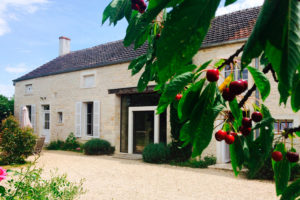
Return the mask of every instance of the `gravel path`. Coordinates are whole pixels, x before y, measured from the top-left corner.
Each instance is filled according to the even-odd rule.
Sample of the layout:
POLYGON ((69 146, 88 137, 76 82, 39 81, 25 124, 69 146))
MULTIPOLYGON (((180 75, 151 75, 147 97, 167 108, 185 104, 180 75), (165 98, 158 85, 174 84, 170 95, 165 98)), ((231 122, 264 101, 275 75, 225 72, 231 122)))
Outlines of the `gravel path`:
POLYGON ((88 191, 85 195, 81 196, 82 200, 173 200, 253 200, 272 200, 276 199, 274 184, 272 182, 247 180, 241 177, 235 178, 231 172, 227 172, 210 169, 195 169, 165 165, 157 165, 145 164, 140 161, 126 160, 114 158, 107 156, 87 156, 80 154, 71 152, 51 151, 44 151, 37 164, 44 168, 46 174, 50 169, 58 168, 60 173, 67 173, 70 180, 74 181, 78 181, 82 178, 86 179, 84 186, 88 191))

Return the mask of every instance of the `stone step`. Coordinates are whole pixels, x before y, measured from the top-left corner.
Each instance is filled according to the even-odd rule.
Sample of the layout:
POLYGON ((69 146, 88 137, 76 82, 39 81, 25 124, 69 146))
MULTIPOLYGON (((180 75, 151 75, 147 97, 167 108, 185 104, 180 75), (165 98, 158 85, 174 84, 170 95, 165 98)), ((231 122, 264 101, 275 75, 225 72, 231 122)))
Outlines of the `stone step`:
POLYGON ((114 158, 122 159, 135 160, 142 160, 142 155, 140 154, 134 154, 120 153, 116 153, 118 154, 114 154, 113 157, 114 158))

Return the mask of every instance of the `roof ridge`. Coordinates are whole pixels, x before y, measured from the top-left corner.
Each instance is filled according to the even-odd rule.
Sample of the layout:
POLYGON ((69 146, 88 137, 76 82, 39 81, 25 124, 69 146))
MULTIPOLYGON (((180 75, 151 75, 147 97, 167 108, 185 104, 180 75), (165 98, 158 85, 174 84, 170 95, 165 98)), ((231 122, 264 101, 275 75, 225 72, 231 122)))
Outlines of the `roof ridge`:
POLYGON ((236 14, 242 12, 253 10, 259 9, 263 6, 256 6, 254 7, 246 8, 232 12, 225 14, 220 15, 215 17, 214 19, 216 19, 222 17, 229 16, 233 14, 236 14))

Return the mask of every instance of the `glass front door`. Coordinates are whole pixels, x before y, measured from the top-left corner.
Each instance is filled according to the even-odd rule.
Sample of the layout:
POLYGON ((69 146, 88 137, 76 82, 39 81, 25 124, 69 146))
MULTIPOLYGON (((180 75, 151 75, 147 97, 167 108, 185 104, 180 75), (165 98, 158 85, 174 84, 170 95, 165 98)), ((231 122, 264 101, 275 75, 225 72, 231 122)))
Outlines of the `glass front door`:
POLYGON ((142 153, 143 149, 150 143, 154 143, 154 111, 133 111, 133 152, 136 153, 142 153))

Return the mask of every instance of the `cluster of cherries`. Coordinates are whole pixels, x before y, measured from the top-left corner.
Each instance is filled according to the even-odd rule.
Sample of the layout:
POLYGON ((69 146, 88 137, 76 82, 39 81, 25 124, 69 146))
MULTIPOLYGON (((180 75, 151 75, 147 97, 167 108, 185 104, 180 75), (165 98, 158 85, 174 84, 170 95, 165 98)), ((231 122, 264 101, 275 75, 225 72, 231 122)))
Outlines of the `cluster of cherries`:
MULTIPOLYGON (((232 81, 229 86, 224 89, 222 94, 223 98, 227 101, 231 101, 236 97, 234 96, 239 95, 248 89, 248 82, 245 80, 239 80, 235 81, 232 81)), ((219 70, 217 69, 208 69, 206 75, 207 80, 211 82, 215 82, 218 81, 219 77, 219 70)))
MULTIPOLYGON (((290 162, 294 163, 299 161, 299 154, 295 152, 287 152, 286 155, 287 160, 290 162)), ((277 162, 281 161, 283 158, 283 156, 281 152, 279 151, 275 151, 273 152, 272 153, 272 159, 277 162)))
MULTIPOLYGON (((255 122, 260 122, 262 119, 262 115, 261 113, 256 111, 252 113, 251 118, 252 119, 245 117, 242 120, 242 126, 240 127, 240 131, 242 135, 247 136, 251 133, 252 121, 252 120, 255 122)), ((219 141, 226 140, 224 141, 228 144, 233 144, 235 140, 235 136, 239 135, 238 134, 234 132, 228 132, 221 130, 220 130, 215 133, 215 137, 217 141, 219 141)))
POLYGON ((144 0, 131 0, 132 4, 132 9, 135 10, 139 11, 140 13, 144 13, 147 7, 147 6, 144 0))

